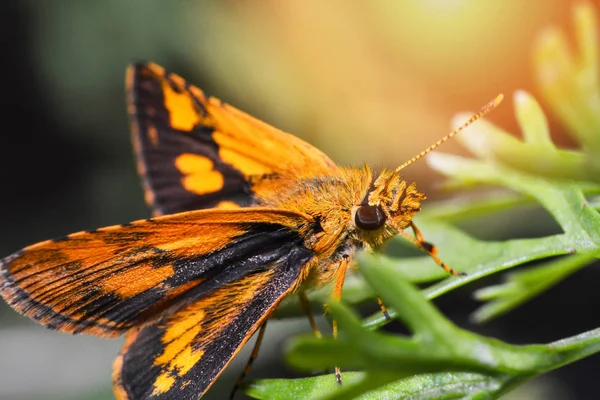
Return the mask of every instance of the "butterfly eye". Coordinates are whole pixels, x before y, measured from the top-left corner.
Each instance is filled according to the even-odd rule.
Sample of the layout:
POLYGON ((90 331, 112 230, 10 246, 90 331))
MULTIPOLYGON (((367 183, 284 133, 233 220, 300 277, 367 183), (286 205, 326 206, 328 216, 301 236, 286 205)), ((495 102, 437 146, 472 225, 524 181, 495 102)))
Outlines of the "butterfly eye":
POLYGON ((358 228, 364 230, 369 231, 373 231, 378 229, 382 227, 385 223, 386 217, 383 211, 380 206, 362 205, 357 209, 355 216, 355 223, 358 228))

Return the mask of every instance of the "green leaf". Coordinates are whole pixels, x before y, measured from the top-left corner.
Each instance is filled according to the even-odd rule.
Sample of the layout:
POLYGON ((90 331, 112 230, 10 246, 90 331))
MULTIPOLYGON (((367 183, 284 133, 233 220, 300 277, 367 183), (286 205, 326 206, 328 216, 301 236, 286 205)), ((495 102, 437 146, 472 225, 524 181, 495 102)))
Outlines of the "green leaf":
POLYGON ((323 375, 318 377, 287 380, 282 379, 264 380, 251 384, 246 393, 256 399, 273 400, 284 400, 296 398, 311 399, 321 399, 328 396, 329 400, 337 398, 343 399, 354 398, 360 400, 396 400, 400 398, 423 399, 460 399, 467 398, 470 393, 478 393, 497 390, 500 382, 480 374, 462 373, 421 374, 405 379, 398 379, 388 383, 386 377, 369 375, 358 372, 346 372, 343 376, 344 382, 342 387, 338 386, 333 375, 323 375), (380 381, 387 383, 379 385, 380 381), (373 386, 379 386, 371 391, 373 386))
POLYGON ((416 288, 411 285, 401 273, 387 266, 380 265, 378 258, 362 255, 359 259, 361 274, 386 303, 394 307, 403 323, 411 330, 413 336, 401 336, 371 331, 362 325, 357 315, 344 304, 333 302, 329 304, 330 312, 339 324, 340 334, 337 340, 330 338, 320 339, 307 335, 296 338, 291 342, 288 361, 297 368, 308 370, 340 367, 364 371, 364 375, 353 373, 344 373, 345 384, 339 389, 332 374, 297 380, 270 380, 257 382, 248 393, 257 398, 284 398, 274 393, 284 393, 290 398, 325 399, 332 400, 352 398, 367 399, 384 398, 389 393, 417 399, 460 398, 496 398, 519 383, 578 359, 600 351, 600 329, 547 345, 516 346, 491 338, 487 338, 459 328, 437 311, 416 288))
MULTIPOLYGON (((336 381, 335 377, 331 375, 324 375, 311 378, 293 379, 267 379, 252 383, 245 392, 250 396, 257 399, 274 400, 285 400, 297 398, 302 398, 307 400, 320 398, 324 395, 332 394, 339 390, 339 386, 336 381)), ((344 385, 350 385, 360 382, 366 374, 358 372, 349 372, 344 374, 344 385)))
POLYGON ((507 276, 507 282, 503 284, 489 287, 476 291, 474 295, 478 300, 490 302, 480 308, 473 314, 472 319, 480 323, 488 321, 513 309, 556 284, 578 270, 586 266, 600 254, 596 252, 568 257, 527 270, 514 273, 507 276))

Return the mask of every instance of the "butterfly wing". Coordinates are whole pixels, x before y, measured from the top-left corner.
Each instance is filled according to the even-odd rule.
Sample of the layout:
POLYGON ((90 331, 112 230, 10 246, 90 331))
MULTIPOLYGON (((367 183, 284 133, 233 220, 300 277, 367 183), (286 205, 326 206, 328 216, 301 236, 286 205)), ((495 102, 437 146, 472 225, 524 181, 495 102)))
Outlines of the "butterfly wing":
MULTIPOLYGON (((79 232, 61 239, 42 242, 26 248, 0 261, 0 295, 16 310, 48 327, 71 333, 87 333, 102 336, 118 336, 128 330, 167 314, 232 283, 270 268, 298 251, 313 253, 304 246, 303 238, 313 223, 308 215, 283 210, 248 208, 236 210, 203 210, 160 217, 101 229, 91 232, 79 232)), ((238 292, 231 292, 229 296, 245 296, 238 292)))
POLYGON ((167 72, 161 67, 152 63, 138 63, 129 67, 126 79, 129 112, 132 125, 133 140, 138 162, 138 169, 142 178, 147 202, 157 215, 214 207, 231 208, 259 204, 261 196, 276 189, 281 183, 292 179, 328 175, 337 169, 334 163, 320 151, 302 140, 272 127, 215 98, 206 95, 198 88, 188 84, 180 76, 167 72))
POLYGON ((291 291, 299 281, 303 268, 313 255, 303 248, 290 249, 288 256, 265 266, 262 270, 219 288, 210 295, 151 325, 146 326, 128 336, 126 344, 113 366, 115 393, 119 399, 196 399, 208 389, 230 361, 268 316, 285 295, 291 291))

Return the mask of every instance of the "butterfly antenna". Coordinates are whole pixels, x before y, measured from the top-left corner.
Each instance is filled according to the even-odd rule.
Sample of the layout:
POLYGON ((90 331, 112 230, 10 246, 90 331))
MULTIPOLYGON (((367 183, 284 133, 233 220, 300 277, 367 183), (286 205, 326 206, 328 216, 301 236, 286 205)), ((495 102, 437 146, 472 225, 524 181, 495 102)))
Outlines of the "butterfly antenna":
POLYGON ((496 98, 489 102, 480 109, 480 111, 475 114, 467 121, 462 125, 445 136, 430 146, 426 149, 396 168, 396 172, 397 172, 418 160, 454 136, 477 120, 485 115, 498 106, 503 99, 503 94, 499 94, 496 98))

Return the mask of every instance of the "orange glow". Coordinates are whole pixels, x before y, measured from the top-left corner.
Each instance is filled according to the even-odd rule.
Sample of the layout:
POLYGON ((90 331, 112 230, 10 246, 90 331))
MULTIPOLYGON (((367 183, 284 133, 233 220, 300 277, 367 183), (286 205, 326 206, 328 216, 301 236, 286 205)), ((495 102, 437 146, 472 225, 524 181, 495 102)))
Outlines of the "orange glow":
MULTIPOLYGON (((348 3, 342 0, 301 2, 270 0, 260 0, 251 8, 225 3, 218 7, 191 6, 189 25, 194 42, 189 53, 198 64, 210 70, 216 86, 240 98, 228 101, 276 126, 304 138, 342 164, 368 162, 392 167, 399 165, 449 131, 451 117, 461 111, 473 111, 497 93, 511 93, 519 88, 535 92, 531 68, 531 49, 538 33, 550 24, 566 23, 572 2, 567 0, 508 0, 499 2, 466 0, 384 0, 348 3), (211 35, 203 35, 200 27, 209 23, 211 35)), ((518 133, 510 102, 505 102, 488 118, 518 133)), ((423 163, 414 163, 409 173, 421 181, 419 174, 430 174, 423 163)), ((457 143, 449 142, 447 151, 462 151, 457 143)))
POLYGON ((422 7, 425 11, 430 13, 441 12, 447 13, 448 12, 456 13, 461 11, 464 8, 469 6, 470 0, 411 0, 417 7, 422 7))

